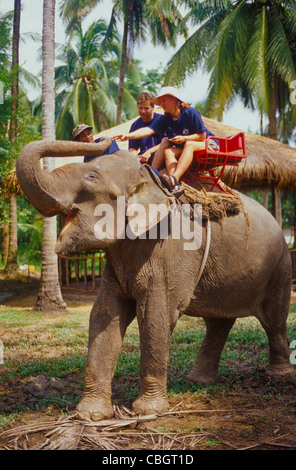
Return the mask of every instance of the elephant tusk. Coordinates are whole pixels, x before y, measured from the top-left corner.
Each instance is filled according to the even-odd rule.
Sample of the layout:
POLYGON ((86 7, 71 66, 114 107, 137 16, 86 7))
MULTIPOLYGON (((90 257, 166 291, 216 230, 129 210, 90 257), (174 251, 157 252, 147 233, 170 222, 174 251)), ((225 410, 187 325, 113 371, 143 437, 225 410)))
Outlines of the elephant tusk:
POLYGON ((206 225, 206 243, 205 250, 204 252, 202 261, 197 279, 197 285, 199 282, 205 267, 207 260, 209 252, 211 239, 211 224, 210 220, 207 220, 206 225))

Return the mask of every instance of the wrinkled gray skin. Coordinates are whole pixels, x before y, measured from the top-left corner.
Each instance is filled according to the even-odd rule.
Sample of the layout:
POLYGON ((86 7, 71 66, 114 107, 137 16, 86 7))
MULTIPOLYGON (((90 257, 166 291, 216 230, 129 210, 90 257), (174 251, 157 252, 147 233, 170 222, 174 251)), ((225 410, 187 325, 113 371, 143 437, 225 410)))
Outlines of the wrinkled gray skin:
POLYGON ((147 168, 141 166, 130 153, 122 151, 113 155, 101 156, 89 163, 74 163, 58 168, 50 173, 41 170, 40 159, 45 156, 92 155, 101 153, 111 142, 107 139, 97 144, 87 144, 68 142, 35 142, 26 146, 20 154, 17 163, 17 177, 23 190, 33 205, 45 216, 63 214, 69 217, 57 243, 56 252, 61 254, 70 249, 77 252, 84 250, 103 249, 107 251, 107 261, 100 290, 91 312, 84 396, 77 409, 81 417, 98 420, 114 416, 111 401, 111 384, 116 363, 127 326, 136 316, 139 327, 141 350, 140 395, 133 405, 134 412, 141 414, 167 411, 166 384, 170 337, 179 317, 184 314, 204 318, 207 329, 204 341, 198 352, 196 363, 187 377, 187 383, 210 384, 216 382, 220 355, 229 332, 237 317, 256 316, 268 335, 270 352, 267 374, 281 377, 293 372, 289 357, 286 323, 290 303, 291 271, 290 256, 280 227, 271 215, 259 204, 245 196, 241 196, 251 223, 251 231, 246 238, 246 221, 243 213, 226 218, 222 223, 212 222, 211 246, 205 269, 197 286, 196 281, 203 255, 206 237, 204 232, 200 250, 184 250, 184 241, 169 238, 165 240, 131 239, 97 240, 94 234, 94 226, 98 219, 93 213, 97 204, 106 203, 115 207, 117 196, 125 196, 127 203, 138 202, 146 206, 150 203, 169 203, 168 197, 154 182, 147 168))

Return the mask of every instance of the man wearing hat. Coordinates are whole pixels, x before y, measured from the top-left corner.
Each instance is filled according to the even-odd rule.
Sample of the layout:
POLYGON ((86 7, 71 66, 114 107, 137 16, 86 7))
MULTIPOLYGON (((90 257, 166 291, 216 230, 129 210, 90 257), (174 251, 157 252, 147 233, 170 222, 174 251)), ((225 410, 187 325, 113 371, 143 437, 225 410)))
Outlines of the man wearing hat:
MULTIPOLYGON (((200 113, 197 109, 192 107, 182 99, 180 93, 174 87, 164 87, 153 101, 164 109, 164 114, 156 124, 153 123, 144 128, 128 134, 116 136, 114 139, 122 141, 132 139, 137 139, 156 134, 165 133, 167 137, 162 140, 162 142, 153 159, 152 166, 158 170, 165 164, 168 175, 161 175, 162 182, 177 196, 183 192, 179 182, 181 178, 190 166, 193 160, 194 151, 205 149, 205 139, 213 135, 205 126, 200 113)), ((209 145, 212 150, 218 150, 219 146, 214 139, 210 139, 209 145)))
MULTIPOLYGON (((79 124, 73 129, 72 134, 75 141, 82 142, 93 143, 97 143, 102 139, 100 138, 94 139, 94 137, 92 131, 92 127, 85 124, 79 124)), ((119 148, 116 142, 112 140, 110 147, 105 150, 104 154, 112 154, 119 150, 119 148)), ((88 162, 96 158, 96 156, 93 156, 89 157, 84 157, 84 162, 88 162)))

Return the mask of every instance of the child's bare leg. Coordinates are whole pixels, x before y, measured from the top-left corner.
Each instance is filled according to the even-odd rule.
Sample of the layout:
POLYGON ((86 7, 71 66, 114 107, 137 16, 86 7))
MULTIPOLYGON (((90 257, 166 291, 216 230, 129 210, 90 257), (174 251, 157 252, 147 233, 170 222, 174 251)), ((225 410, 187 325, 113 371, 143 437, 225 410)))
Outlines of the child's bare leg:
POLYGON ((167 171, 170 176, 174 174, 177 167, 178 161, 177 159, 180 157, 182 150, 183 149, 175 147, 171 147, 165 150, 165 163, 167 171))
POLYGON ((160 144, 160 145, 156 151, 152 161, 151 166, 156 169, 159 170, 163 167, 165 160, 165 152, 167 148, 171 145, 169 139, 167 138, 163 138, 160 144))
POLYGON ((192 163, 194 151, 205 149, 205 143, 202 141, 187 141, 184 146, 183 150, 179 159, 178 160, 176 169, 173 175, 177 178, 178 182, 180 179, 188 169, 192 163))

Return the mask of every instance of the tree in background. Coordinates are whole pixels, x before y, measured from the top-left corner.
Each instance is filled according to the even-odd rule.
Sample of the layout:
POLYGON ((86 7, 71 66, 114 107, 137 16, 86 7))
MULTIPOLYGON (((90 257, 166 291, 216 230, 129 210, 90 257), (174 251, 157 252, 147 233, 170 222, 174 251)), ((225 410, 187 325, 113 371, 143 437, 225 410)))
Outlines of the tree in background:
MULTIPOLYGON (((198 3, 186 0, 189 11, 183 22, 190 20, 199 27, 176 53, 169 62, 165 72, 165 83, 179 84, 202 63, 211 75, 209 91, 206 102, 206 111, 209 116, 221 119, 225 110, 236 96, 242 97, 244 104, 257 109, 261 116, 268 116, 268 137, 278 140, 280 128, 283 136, 287 137, 287 117, 290 116, 289 122, 296 124, 296 107, 291 105, 289 98, 290 92, 290 83, 296 79, 296 61, 295 48, 296 26, 296 9, 294 0, 255 0, 251 2, 247 0, 226 1, 206 0, 198 3)), ((281 196, 279 189, 273 188, 273 214, 280 224, 282 223, 281 196)))
MULTIPOLYGON (((57 98, 57 105, 60 111, 57 117, 56 134, 58 139, 71 139, 71 132, 74 126, 84 121, 93 127, 95 133, 113 126, 116 118, 116 99, 118 87, 116 80, 120 55, 120 43, 117 31, 113 30, 111 35, 106 40, 107 26, 103 20, 99 20, 91 24, 84 33, 83 26, 80 20, 76 20, 69 38, 68 43, 60 48, 58 57, 63 64, 56 67, 56 86, 59 91, 57 98)), ((130 92, 125 90, 124 111, 128 118, 134 117, 137 112, 136 101, 130 92)))
POLYGON ((81 23, 83 19, 87 17, 92 11, 94 7, 98 5, 102 0, 61 0, 60 5, 60 15, 66 27, 65 31, 67 35, 71 34, 72 30, 76 27, 76 23, 79 22, 81 23))
MULTIPOLYGON (((15 179, 15 173, 14 169, 15 161, 19 152, 24 145, 30 141, 40 138, 37 129, 38 121, 32 117, 32 111, 30 103, 24 90, 23 79, 25 77, 32 83, 37 83, 33 76, 22 69, 22 67, 12 66, 12 43, 14 11, 6 15, 0 16, 0 35, 1 39, 0 46, 0 127, 0 230, 2 263, 6 269, 6 274, 14 274, 17 265, 15 255, 19 243, 17 230, 19 226, 17 222, 19 215, 18 207, 20 199, 19 192, 19 188, 15 179), (13 86, 16 82, 15 75, 19 73, 18 90, 13 97, 13 86), (9 225, 9 220, 14 222, 9 225), (10 256, 9 265, 7 262, 10 256), (15 121, 18 125, 13 125, 15 121)), ((17 26, 19 19, 15 23, 17 26)))
POLYGON ((10 38, 13 17, 11 13, 4 15, 0 15, 0 35, 1 39, 0 44, 0 194, 1 198, 0 203, 0 217, 1 239, 1 246, 2 262, 6 264, 8 255, 9 231, 8 219, 6 216, 6 205, 3 200, 3 186, 5 177, 8 170, 9 159, 11 144, 7 138, 7 129, 8 123, 11 117, 11 106, 7 106, 7 97, 9 86, 8 79, 9 75, 9 60, 10 38))
POLYGON ((268 136, 274 139, 278 138, 277 123, 277 112, 288 106, 296 118, 296 110, 291 108, 289 101, 289 85, 296 77, 295 43, 296 31, 296 9, 294 0, 275 0, 271 2, 264 0, 257 0, 250 2, 246 0, 228 1, 206 0, 198 3, 186 0, 189 11, 183 21, 192 21, 198 28, 175 54, 169 62, 165 74, 165 82, 179 84, 199 66, 204 65, 207 71, 211 73, 209 93, 207 99, 207 112, 210 116, 221 119, 224 111, 235 96, 240 96, 246 104, 267 115, 269 125, 268 136))
POLYGON ((19 189, 15 177, 14 165, 18 154, 22 147, 28 142, 39 138, 36 119, 32 117, 32 109, 24 89, 25 81, 36 86, 38 79, 18 65, 18 57, 19 31, 21 2, 15 2, 15 9, 7 15, 0 15, 0 140, 0 224, 2 263, 6 268, 5 272, 14 275, 17 265, 18 233, 17 228, 19 195, 19 189))
MULTIPOLYGON (((55 54, 54 50, 55 30, 55 0, 43 0, 43 7, 42 53, 42 136, 43 140, 55 140, 55 87, 54 76, 55 54)), ((43 221, 42 259, 40 287, 34 310, 49 312, 64 310, 66 305, 62 297, 58 273, 58 261, 55 252, 55 248, 57 236, 57 222, 56 217, 49 218, 44 216, 43 221)), ((47 171, 52 171, 54 168, 54 158, 47 157, 43 159, 43 168, 47 171)))
MULTIPOLYGON (((13 31, 12 50, 12 66, 13 72, 12 79, 13 77, 12 88, 12 99, 11 103, 12 109, 12 115, 10 120, 9 139, 13 144, 16 142, 18 130, 17 117, 19 93, 19 52, 20 30, 21 0, 14 0, 14 7, 13 31)), ((5 270, 6 273, 15 273, 18 267, 17 260, 18 239, 17 238, 17 190, 13 190, 18 186, 13 184, 8 184, 10 190, 5 193, 9 195, 9 234, 8 255, 5 270)))
POLYGON ((174 1, 169 2, 161 0, 115 0, 110 25, 116 24, 116 19, 121 18, 123 21, 123 28, 122 49, 120 65, 119 85, 118 92, 116 125, 120 124, 122 120, 122 108, 125 76, 129 61, 132 56, 134 47, 137 41, 145 41, 147 36, 155 46, 158 43, 164 45, 168 44, 175 45, 175 30, 177 25, 181 19, 181 15, 174 1))
MULTIPOLYGON (((128 96, 126 97, 124 81, 127 73, 133 65, 132 57, 133 53, 133 49, 137 41, 145 41, 147 37, 154 44, 175 44, 175 34, 176 25, 181 21, 181 15, 174 1, 154 0, 114 0, 114 4, 105 41, 108 41, 117 25, 118 20, 123 22, 123 30, 121 48, 119 79, 117 91, 117 96, 115 101, 117 105, 116 114, 116 124, 121 123, 128 96)), ((75 27, 75 23, 86 17, 91 12, 92 8, 100 3, 100 0, 63 0, 60 9, 61 16, 66 25, 66 30, 68 33, 75 27)), ((181 31, 187 31, 185 27, 181 31)))

